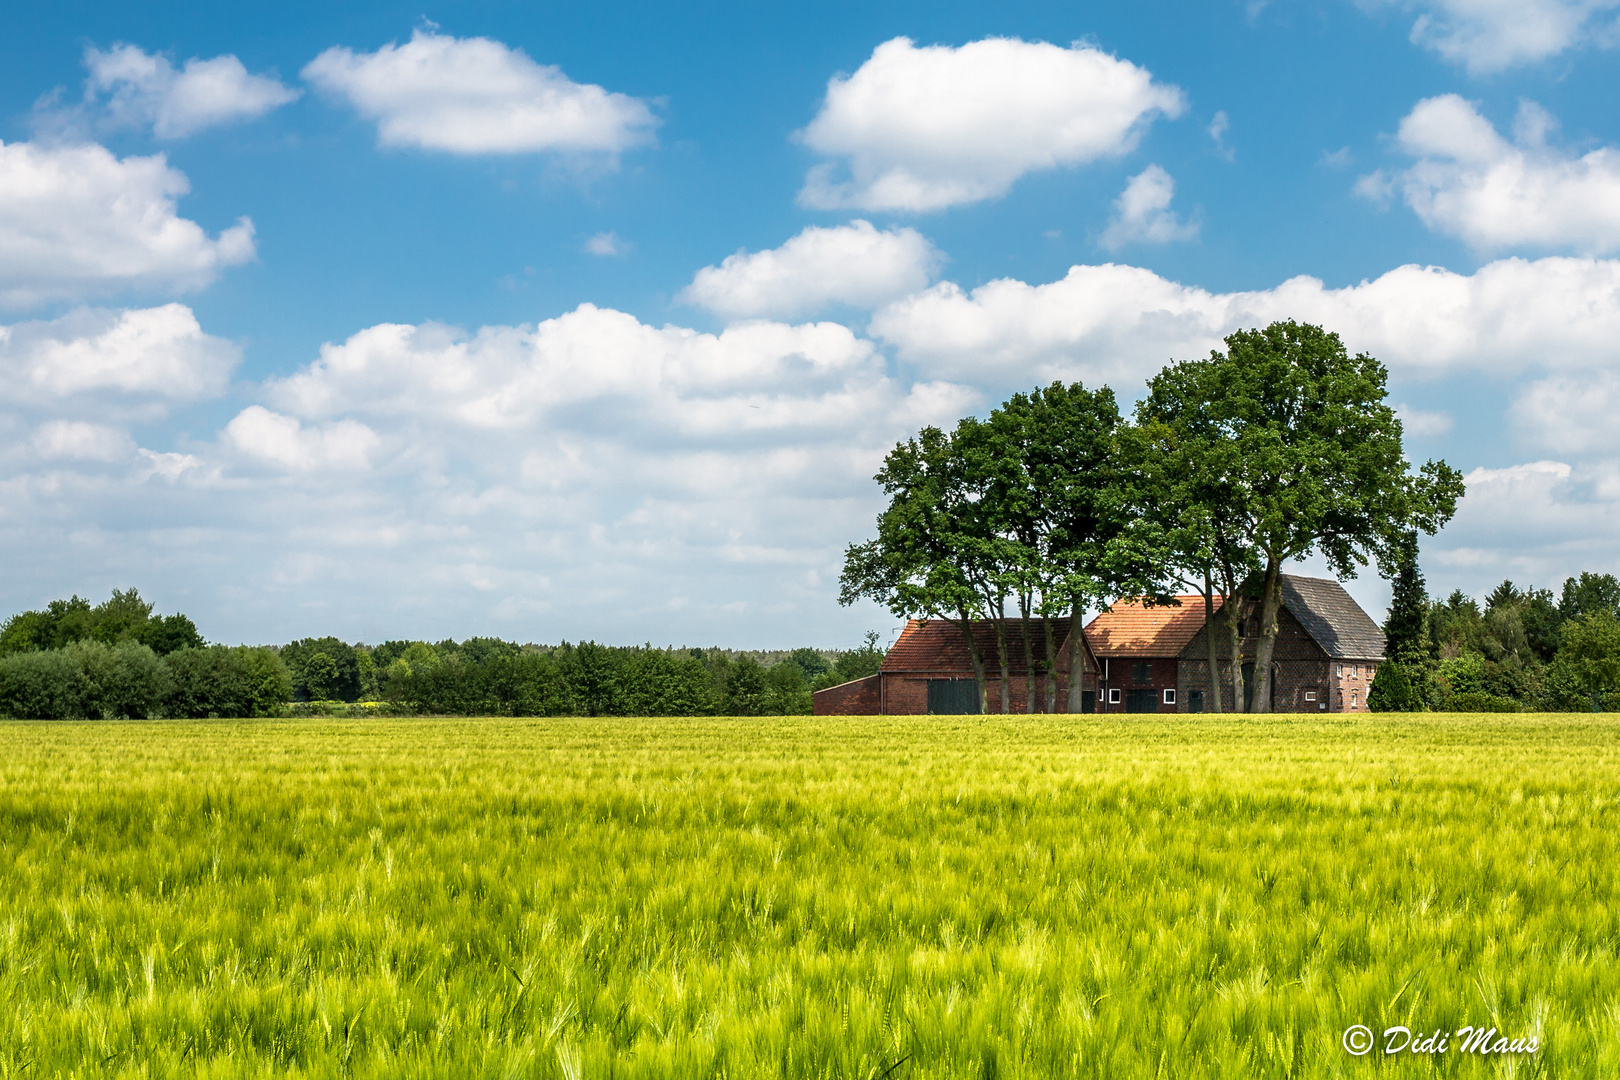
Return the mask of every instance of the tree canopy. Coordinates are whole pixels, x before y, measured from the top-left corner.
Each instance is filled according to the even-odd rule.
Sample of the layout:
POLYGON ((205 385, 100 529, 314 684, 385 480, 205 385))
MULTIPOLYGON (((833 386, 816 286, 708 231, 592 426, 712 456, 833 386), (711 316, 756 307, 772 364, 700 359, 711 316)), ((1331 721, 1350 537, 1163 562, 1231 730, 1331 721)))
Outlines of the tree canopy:
POLYGON ((1464 489, 1461 475, 1443 462, 1428 462, 1414 474, 1403 452, 1401 423, 1387 402, 1387 371, 1367 354, 1349 355, 1337 335, 1315 326, 1280 321, 1260 330, 1239 331, 1226 338, 1227 352, 1170 365, 1149 381, 1149 393, 1137 408, 1138 423, 1149 430, 1161 461, 1155 475, 1183 477, 1158 484, 1160 496, 1189 502, 1182 518, 1189 537, 1172 546, 1180 558, 1213 560, 1226 546, 1237 549, 1225 556, 1260 571, 1254 599, 1260 622, 1252 700, 1258 711, 1269 710, 1271 665, 1281 604, 1281 574, 1284 563, 1319 552, 1339 577, 1353 577, 1373 560, 1393 574, 1410 533, 1437 531, 1453 514, 1464 489))

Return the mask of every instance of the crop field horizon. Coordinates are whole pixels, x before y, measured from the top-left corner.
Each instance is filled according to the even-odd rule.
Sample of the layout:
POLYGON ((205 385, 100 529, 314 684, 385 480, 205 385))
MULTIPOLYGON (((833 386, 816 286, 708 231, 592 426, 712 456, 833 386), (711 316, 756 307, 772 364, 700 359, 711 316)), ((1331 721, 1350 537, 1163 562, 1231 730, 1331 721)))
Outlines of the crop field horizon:
POLYGON ((1046 1077, 1620 1076, 1620 719, 1603 714, 1379 715, 1368 716, 980 717, 0 722, 0 1077, 832 1077, 869 1079, 1046 1077), (1501 1053, 1464 1049, 1463 1027, 1495 1029, 1501 1053), (1345 1049, 1351 1025, 1365 1025, 1376 1044, 1361 1057, 1345 1049))

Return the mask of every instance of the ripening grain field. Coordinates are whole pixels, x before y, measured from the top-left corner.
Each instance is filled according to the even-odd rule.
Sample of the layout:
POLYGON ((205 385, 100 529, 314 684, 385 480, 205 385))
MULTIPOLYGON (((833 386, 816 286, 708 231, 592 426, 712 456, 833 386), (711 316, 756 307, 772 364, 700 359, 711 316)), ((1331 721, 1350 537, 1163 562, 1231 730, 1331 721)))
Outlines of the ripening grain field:
POLYGON ((1620 1076, 1620 724, 1605 716, 1514 715, 1352 718, 801 718, 661 720, 0 723, 0 1077, 1320 1077, 1620 1076), (1431 1032, 1481 1024, 1539 1040, 1535 1055, 1398 1054, 1351 1057, 1340 1036, 1353 1023, 1431 1032))

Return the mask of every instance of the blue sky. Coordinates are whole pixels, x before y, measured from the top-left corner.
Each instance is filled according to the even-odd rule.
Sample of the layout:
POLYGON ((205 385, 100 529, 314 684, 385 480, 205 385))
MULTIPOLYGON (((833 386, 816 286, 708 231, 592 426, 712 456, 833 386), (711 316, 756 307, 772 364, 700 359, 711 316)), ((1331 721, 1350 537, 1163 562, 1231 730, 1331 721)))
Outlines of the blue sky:
MULTIPOLYGON (((1482 592, 1504 578, 1549 587, 1581 569, 1620 571, 1620 261, 1620 135, 1614 110, 1620 0, 1277 3, 1268 4, 703 6, 57 5, 17 6, 0 72, 0 533, 0 610, 133 585, 219 641, 464 636, 749 645, 850 644, 894 619, 834 602, 842 546, 867 534, 880 502, 870 474, 895 440, 1056 377, 1112 384, 1127 403, 1164 360, 1202 354, 1232 329, 1288 316, 1322 323, 1387 363, 1414 459, 1442 456, 1470 476, 1463 512, 1424 552, 1431 589, 1482 592)), ((1351 588, 1376 613, 1388 593, 1366 577, 1351 588)))

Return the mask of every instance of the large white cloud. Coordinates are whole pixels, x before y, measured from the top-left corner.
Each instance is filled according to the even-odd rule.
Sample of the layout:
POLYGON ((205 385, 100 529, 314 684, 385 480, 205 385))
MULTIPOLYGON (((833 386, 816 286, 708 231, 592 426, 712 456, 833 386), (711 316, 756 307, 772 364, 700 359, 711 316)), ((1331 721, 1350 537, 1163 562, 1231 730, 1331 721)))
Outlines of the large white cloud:
POLYGON ((1467 492, 1452 523, 1435 538, 1424 542, 1425 573, 1478 596, 1505 578, 1547 587, 1581 571, 1620 572, 1620 485, 1615 485, 1613 461, 1580 465, 1551 459, 1495 468, 1476 468, 1466 473, 1467 492))
POLYGON ((937 378, 959 378, 992 371, 1007 386, 1062 376, 1124 385, 1147 377, 1169 360, 1204 356, 1233 330, 1288 318, 1317 323, 1339 332, 1351 350, 1371 352, 1401 376, 1424 377, 1465 370, 1510 374, 1542 365, 1588 369, 1612 363, 1620 333, 1620 261, 1554 256, 1535 261, 1505 258, 1466 276, 1436 267, 1403 266, 1365 283, 1333 290, 1314 277, 1296 277, 1268 290, 1216 293, 1174 282, 1143 268, 1113 264, 1073 267, 1062 280, 1040 285, 1002 278, 968 292, 947 281, 876 312, 870 332, 894 346, 900 358, 937 378))
POLYGON ((1598 371, 1556 375, 1534 381, 1523 387, 1511 416, 1522 439, 1534 446, 1557 454, 1620 457, 1620 424, 1615 421, 1620 412, 1620 371, 1612 369, 1598 371))
POLYGON ((80 309, 52 321, 24 322, 0 327, 0 382, 10 405, 44 406, 84 394, 169 403, 200 400, 221 394, 240 355, 236 344, 204 333, 190 308, 173 302, 156 308, 116 310, 80 309))
POLYGON ((125 552, 151 552, 139 579, 208 583, 206 634, 281 637, 332 630, 354 637, 492 633, 543 639, 590 635, 621 641, 827 640, 827 627, 849 620, 848 643, 872 623, 870 610, 842 616, 827 604, 845 544, 871 527, 872 474, 893 442, 929 422, 947 423, 982 403, 971 387, 894 379, 876 347, 837 324, 745 323, 718 334, 647 325, 622 312, 586 305, 535 326, 486 326, 469 333, 434 324, 373 326, 326 348, 306 368, 262 385, 261 399, 224 425, 217 442, 126 454, 121 484, 107 474, 114 436, 82 428, 27 434, 38 469, 0 477, 0 537, 31 514, 40 574, 65 573, 38 538, 72 533, 78 580, 86 583, 85 566, 117 567, 125 552), (190 556, 168 570, 165 559, 181 549, 190 556))
POLYGON ((1471 103, 1452 93, 1419 102, 1400 125, 1397 142, 1403 151, 1419 160, 1391 178, 1379 172, 1362 178, 1357 189, 1374 197, 1395 190, 1430 228, 1486 250, 1528 246, 1571 249, 1593 254, 1620 250, 1620 150, 1605 146, 1575 158, 1547 145, 1546 137, 1557 121, 1531 102, 1521 106, 1513 143, 1502 137, 1471 103))
POLYGON ((190 189, 185 175, 169 167, 163 155, 119 159, 100 145, 41 146, 29 143, 0 144, 0 307, 23 308, 51 301, 74 300, 128 291, 183 290, 203 287, 215 279, 223 268, 254 258, 253 226, 246 217, 213 239, 199 225, 176 214, 176 199, 190 189))
POLYGON ((282 84, 274 75, 251 74, 234 54, 207 59, 191 58, 177 71, 167 56, 150 54, 132 44, 119 44, 106 51, 88 48, 84 59, 89 72, 86 88, 86 104, 100 111, 114 125, 149 126, 159 139, 183 138, 209 127, 254 119, 296 99, 300 92, 282 84))
POLYGON ((1421 12, 1411 30, 1411 40, 1476 73, 1487 73, 1542 60, 1585 42, 1606 43, 1614 34, 1613 14, 1620 0, 1383 0, 1385 5, 1394 4, 1421 12))
POLYGON ((1186 105, 1178 88, 1155 82, 1147 70, 1086 45, 1068 47, 1000 37, 958 46, 917 46, 905 37, 882 43, 854 74, 831 79, 820 111, 800 136, 808 148, 842 163, 827 162, 812 169, 799 200, 812 207, 876 210, 930 211, 998 196, 1027 172, 1121 156, 1134 148, 1147 125, 1157 116, 1177 117, 1186 105))
POLYGON ((408 146, 463 154, 553 152, 613 155, 651 140, 658 121, 645 101, 590 84, 574 83, 557 67, 537 64, 522 51, 485 37, 461 39, 418 29, 406 45, 389 44, 374 53, 357 53, 345 47, 329 48, 303 69, 303 76, 322 90, 346 99, 360 114, 377 123, 379 143, 389 146, 408 146))
POLYGON ((942 253, 917 231, 905 227, 880 231, 865 220, 856 220, 848 225, 830 228, 810 226, 778 248, 729 256, 720 265, 701 268, 681 298, 730 319, 754 317, 795 318, 818 312, 833 304, 869 309, 926 287, 944 260, 942 253))

